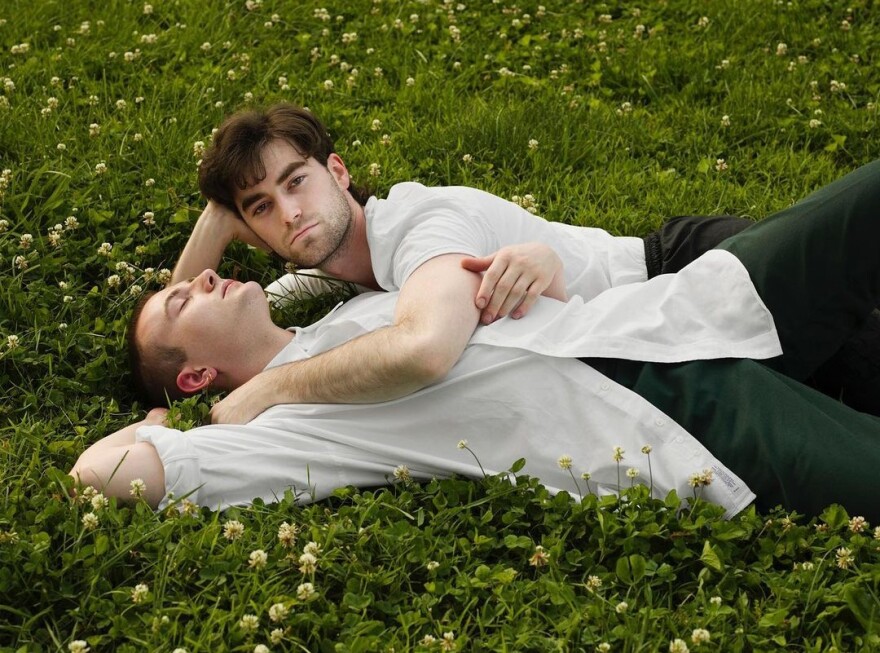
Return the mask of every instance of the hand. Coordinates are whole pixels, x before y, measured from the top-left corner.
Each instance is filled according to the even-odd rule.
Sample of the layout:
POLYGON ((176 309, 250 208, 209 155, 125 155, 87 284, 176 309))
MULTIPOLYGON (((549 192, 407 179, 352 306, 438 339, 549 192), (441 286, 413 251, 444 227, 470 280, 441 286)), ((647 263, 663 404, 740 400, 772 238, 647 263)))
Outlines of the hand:
POLYGON ((245 424, 270 407, 275 404, 266 401, 267 394, 265 385, 254 384, 255 378, 231 392, 223 399, 213 405, 210 412, 211 422, 215 424, 245 424))
POLYGON ((481 323, 488 324, 509 314, 514 319, 518 319, 528 313, 538 296, 543 295, 567 302, 564 285, 562 261, 553 249, 541 243, 526 243, 505 247, 488 256, 477 258, 466 258, 462 260, 462 267, 473 272, 484 272, 483 279, 475 300, 477 307, 481 309, 481 323))
POLYGON ((258 236, 236 212, 210 199, 200 218, 213 223, 215 228, 224 230, 228 235, 227 242, 237 240, 271 253, 270 246, 258 236))

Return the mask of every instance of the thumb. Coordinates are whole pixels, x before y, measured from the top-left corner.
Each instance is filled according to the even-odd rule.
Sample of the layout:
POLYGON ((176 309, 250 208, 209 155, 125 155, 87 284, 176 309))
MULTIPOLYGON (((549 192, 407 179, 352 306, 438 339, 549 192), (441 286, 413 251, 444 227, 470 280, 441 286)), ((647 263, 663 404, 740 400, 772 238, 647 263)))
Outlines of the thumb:
POLYGON ((465 269, 474 272, 484 272, 489 268, 494 260, 494 255, 482 257, 466 257, 461 260, 461 266, 465 269))

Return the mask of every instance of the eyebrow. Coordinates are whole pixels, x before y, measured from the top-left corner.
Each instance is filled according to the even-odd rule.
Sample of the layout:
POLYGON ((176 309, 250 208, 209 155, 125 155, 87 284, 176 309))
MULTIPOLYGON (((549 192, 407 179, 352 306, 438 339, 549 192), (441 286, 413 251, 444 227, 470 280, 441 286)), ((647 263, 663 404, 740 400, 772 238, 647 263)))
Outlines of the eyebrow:
MULTIPOLYGON (((296 170, 302 166, 306 165, 306 161, 293 161, 284 168, 275 181, 275 184, 280 184, 296 170)), ((255 193, 242 199, 241 205, 242 211, 246 211, 250 206, 261 199, 266 196, 265 193, 255 193)))

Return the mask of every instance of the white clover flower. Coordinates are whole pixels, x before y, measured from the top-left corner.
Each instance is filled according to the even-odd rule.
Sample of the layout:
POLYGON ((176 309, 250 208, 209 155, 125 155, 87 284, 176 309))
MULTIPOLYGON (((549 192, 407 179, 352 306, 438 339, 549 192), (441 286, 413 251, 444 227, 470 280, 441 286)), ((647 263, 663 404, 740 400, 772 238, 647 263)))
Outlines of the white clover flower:
POLYGON ((106 173, 107 171, 107 167, 105 163, 103 162, 99 162, 99 163, 95 165, 95 173, 98 175, 102 175, 106 173))
POLYGON ((283 522, 279 527, 277 536, 281 544, 286 548, 292 548, 298 529, 295 525, 291 526, 288 522, 283 522))
POLYGON ((108 286, 113 289, 120 287, 121 283, 121 277, 117 274, 112 274, 107 278, 106 282, 108 286))
POLYGON ((223 535, 227 540, 234 541, 239 539, 244 532, 245 526, 237 520, 227 520, 223 526, 223 535))
POLYGON ((73 301, 73 297, 69 295, 64 295, 62 301, 65 303, 70 303, 73 301))
POLYGON ((302 574, 311 574, 315 573, 317 565, 317 559, 315 555, 311 553, 303 553, 299 558, 300 565, 299 570, 302 574))
POLYGON ((138 142, 140 142, 144 140, 143 134, 139 133, 134 133, 132 139, 133 137, 133 141, 138 142))
POLYGON ((543 546, 539 545, 536 545, 534 553, 529 559, 529 565, 540 568, 549 564, 550 558, 550 553, 546 552, 543 546))
POLYGON ((587 581, 586 586, 589 591, 594 591, 598 589, 602 586, 602 580, 597 576, 593 575, 589 575, 587 581))
POLYGON ((29 262, 26 257, 21 255, 17 255, 13 260, 15 267, 20 270, 26 270, 29 266, 29 262))
POLYGON ((776 47, 776 56, 782 57, 786 55, 788 50, 787 44, 783 42, 779 42, 776 47))
POLYGON ((572 465, 572 458, 569 454, 564 454, 558 458, 557 463, 560 469, 565 470, 570 470, 572 465))
POLYGON ((710 632, 705 629, 700 628, 692 630, 691 640, 694 645, 698 645, 709 642, 711 637, 710 632))
POLYGON ((829 84, 830 91, 833 93, 838 93, 846 90, 847 86, 844 82, 840 82, 836 80, 832 79, 829 84))
POLYGON ((11 350, 17 348, 19 345, 19 337, 16 335, 8 335, 7 338, 7 348, 11 350))
POLYGON ((435 571, 440 565, 440 563, 432 560, 433 561, 429 561, 426 565, 427 571, 431 572, 435 571))
POLYGON ((457 448, 461 450, 466 449, 468 446, 468 441, 464 439, 460 440, 459 440, 457 444, 457 448))
POLYGON ((153 44, 157 42, 158 36, 152 33, 150 34, 146 34, 142 35, 140 39, 141 43, 149 44, 153 44))
POLYGON ((103 256, 109 256, 112 250, 112 244, 105 242, 99 246, 97 250, 97 254, 103 256))
POLYGON ((136 585, 133 589, 131 593, 131 599, 133 603, 138 604, 143 602, 146 598, 148 594, 149 590, 148 585, 142 583, 136 585))
POLYGON ((701 28, 706 28, 710 24, 710 20, 707 16, 702 16, 698 19, 697 26, 701 28))
POLYGON ((99 519, 96 513, 90 512, 83 515, 81 522, 85 529, 90 531, 95 529, 99 524, 99 519))
POLYGON ((96 493, 91 499, 91 504, 94 511, 97 512, 105 508, 109 505, 109 500, 101 493, 96 493))
POLYGON ((731 123, 729 115, 725 114, 726 115, 723 115, 720 122, 722 127, 728 127, 732 124, 731 123))
POLYGON ((440 643, 440 649, 443 651, 451 651, 455 649, 455 637, 454 632, 450 631, 443 633, 442 639, 440 643))
POLYGON ((626 476, 631 479, 633 479, 637 478, 640 474, 639 468, 631 467, 626 470, 626 476))
POLYGON ((629 606, 627 602, 623 601, 620 601, 615 607, 615 609, 616 613, 621 614, 625 613, 628 610, 629 606))
POLYGON ((715 165, 715 170, 720 172, 724 171, 728 169, 728 164, 724 158, 717 158, 715 165))
POLYGON ((854 557, 852 554, 852 550, 846 547, 840 547, 835 551, 836 565, 842 569, 848 569, 854 564, 854 557))
POLYGON ((652 452, 652 446, 650 445, 644 445, 641 449, 641 453, 648 455, 652 452))
POLYGON ((64 225, 65 230, 75 230, 78 226, 78 220, 74 216, 70 216, 66 218, 64 225))
POLYGON ((301 601, 307 601, 311 600, 317 596, 316 592, 313 584, 308 582, 300 584, 297 588, 296 592, 297 598, 301 601))
POLYGON ((62 322, 58 324, 58 327, 59 331, 66 331, 66 330, 68 327, 67 323, 63 322, 62 322))
POLYGON ((721 605, 722 601, 722 600, 721 596, 715 596, 711 597, 709 601, 713 606, 717 607, 721 605))
POLYGON ((848 526, 849 530, 854 533, 860 533, 865 530, 868 526, 867 522, 863 516, 855 516, 850 519, 848 526))
POLYGON ((32 234, 26 233, 21 236, 20 240, 19 247, 26 250, 30 248, 33 242, 33 238, 32 234))
POLYGON ((705 469, 701 472, 698 472, 691 475, 688 482, 691 487, 701 487, 710 485, 713 481, 713 473, 711 469, 705 469))
POLYGON ((597 645, 597 651, 600 653, 608 653, 611 651, 611 647, 610 643, 606 642, 601 642, 601 643, 597 645))
POLYGON ((266 566, 268 559, 267 553, 263 549, 258 549, 251 552, 249 555, 248 563, 249 567, 256 569, 261 569, 266 566))
POLYGON ((420 640, 420 644, 425 647, 431 647, 437 640, 433 635, 427 634, 420 640))
POLYGON ((280 628, 277 628, 272 630, 269 637, 271 643, 277 645, 281 643, 283 639, 284 635, 284 630, 280 628))
POLYGON ((616 111, 617 115, 626 115, 632 113, 633 107, 631 103, 627 101, 628 102, 623 102, 620 106, 616 111))
POLYGON ((155 217, 153 211, 146 211, 143 216, 142 223, 147 226, 151 226, 155 225, 155 217))
POLYGON ((322 548, 321 545, 314 541, 310 541, 304 546, 303 551, 305 553, 309 553, 316 556, 320 554, 322 548))
POLYGON ((539 142, 535 139, 529 139, 528 144, 528 148, 531 150, 537 150, 539 146, 539 142))
POLYGON ((880 540, 880 526, 876 526, 873 532, 873 538, 876 540, 880 540))
POLYGON ((135 478, 130 483, 130 490, 129 492, 131 496, 137 498, 142 497, 146 490, 146 485, 142 478, 135 478))
POLYGON ((150 4, 144 4, 143 9, 143 14, 146 15, 151 15, 153 12, 153 6, 150 4))
POLYGON ((133 284, 129 289, 129 295, 133 297, 139 296, 143 291, 143 287, 137 284, 133 284))
MULTIPOLYGON (((253 648, 253 653, 270 653, 270 650, 266 645, 262 644, 258 644, 253 648)), ((270 24, 271 26, 271 23, 267 23, 270 24)))
POLYGON ((334 83, 332 80, 328 79, 323 82, 323 86, 326 91, 331 91, 334 87, 334 83))
POLYGON ((82 640, 74 640, 69 643, 68 647, 69 653, 87 653, 90 651, 90 647, 88 646, 86 641, 82 640))
POLYGON ((268 610, 269 619, 273 622, 279 622, 283 620, 288 616, 289 608, 282 603, 274 603, 268 610))
POLYGON ((251 614, 244 614, 240 619, 238 623, 238 627, 242 630, 248 632, 252 632, 256 630, 259 625, 259 619, 257 615, 251 614))
POLYGON ((616 462, 621 462, 624 458, 625 450, 619 446, 614 446, 613 449, 613 460, 616 462))
POLYGON ((841 21, 840 28, 841 30, 846 32, 850 31, 851 27, 851 23, 847 20, 845 19, 841 21))
POLYGON ((381 166, 377 163, 371 163, 369 167, 369 175, 373 177, 378 177, 381 173, 381 166))
POLYGON ((157 274, 156 278, 158 283, 162 285, 166 285, 170 280, 172 275, 171 270, 165 268, 161 268, 157 274))
POLYGON ((677 638, 669 642, 669 653, 689 653, 689 649, 686 643, 681 639, 677 638))

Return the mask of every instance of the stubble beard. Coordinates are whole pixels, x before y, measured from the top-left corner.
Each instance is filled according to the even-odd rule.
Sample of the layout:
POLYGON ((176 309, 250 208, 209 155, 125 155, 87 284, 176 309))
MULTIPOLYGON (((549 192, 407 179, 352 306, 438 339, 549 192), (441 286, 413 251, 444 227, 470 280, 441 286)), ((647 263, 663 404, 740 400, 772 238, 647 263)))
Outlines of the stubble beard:
MULTIPOLYGON (((317 268, 322 269, 339 260, 346 252, 353 222, 353 212, 343 192, 336 187, 333 204, 322 216, 323 218, 319 223, 325 230, 322 239, 321 248, 317 247, 318 243, 311 247, 307 247, 305 252, 298 259, 293 261, 299 268, 317 268)), ((309 234, 304 237, 308 238, 309 234)))

